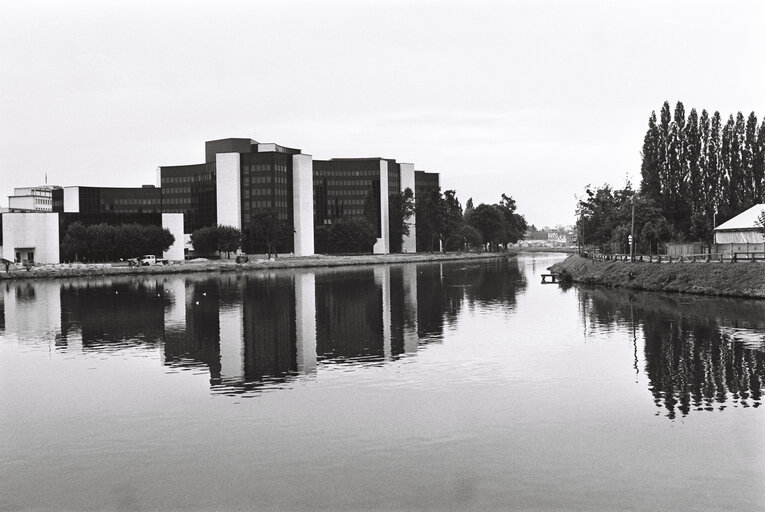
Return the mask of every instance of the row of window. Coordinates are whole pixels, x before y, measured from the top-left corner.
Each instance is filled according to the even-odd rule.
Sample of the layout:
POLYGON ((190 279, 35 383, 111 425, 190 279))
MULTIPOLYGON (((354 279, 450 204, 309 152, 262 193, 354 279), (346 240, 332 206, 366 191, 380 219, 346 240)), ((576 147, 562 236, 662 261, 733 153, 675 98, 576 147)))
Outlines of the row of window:
POLYGON ((250 184, 259 184, 264 183, 268 184, 272 183, 283 184, 288 184, 287 176, 276 176, 272 179, 270 175, 266 176, 252 176, 249 181, 245 179, 243 182, 243 186, 247 186, 250 184))
POLYGON ((327 186, 332 187, 347 186, 359 188, 362 187, 371 187, 374 182, 370 180, 364 179, 362 180, 325 180, 324 182, 327 186))
POLYGON ((289 195, 286 190, 278 190, 272 191, 268 189, 256 189, 251 191, 249 190, 243 190, 243 197, 248 198, 252 196, 274 196, 285 197, 289 195))
POLYGON ((274 170, 278 172, 287 172, 287 165, 260 164, 256 164, 254 165, 246 165, 241 168, 245 171, 270 171, 274 170))
POLYGON ((314 169, 313 174, 314 176, 325 177, 355 177, 359 176, 372 177, 379 177, 380 171, 376 169, 374 170, 318 170, 314 169))
POLYGON ((206 174, 195 175, 187 176, 162 176, 161 181, 163 185, 166 183, 186 183, 195 182, 212 181, 212 176, 211 172, 206 174))
POLYGON ((287 201, 281 201, 259 200, 250 201, 249 206, 246 202, 242 206, 242 210, 247 210, 250 206, 254 208, 277 208, 282 207, 284 208, 289 207, 287 201))

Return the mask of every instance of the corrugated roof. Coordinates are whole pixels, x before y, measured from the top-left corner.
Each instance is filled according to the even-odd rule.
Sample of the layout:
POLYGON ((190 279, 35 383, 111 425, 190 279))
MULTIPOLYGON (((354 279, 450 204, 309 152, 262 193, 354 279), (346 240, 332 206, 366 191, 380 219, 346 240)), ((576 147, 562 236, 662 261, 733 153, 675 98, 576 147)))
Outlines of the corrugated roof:
POLYGON ((715 231, 722 230, 737 230, 758 229, 757 219, 764 210, 765 212, 765 204, 758 204, 745 211, 717 227, 716 226, 715 231))

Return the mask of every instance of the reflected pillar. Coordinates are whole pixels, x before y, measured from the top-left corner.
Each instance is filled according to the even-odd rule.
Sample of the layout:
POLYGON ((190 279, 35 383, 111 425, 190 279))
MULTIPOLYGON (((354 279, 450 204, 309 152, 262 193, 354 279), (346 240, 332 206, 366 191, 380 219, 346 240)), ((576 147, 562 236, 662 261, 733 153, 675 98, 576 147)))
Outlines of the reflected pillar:
POLYGON ((316 373, 317 356, 316 352, 317 342, 316 319, 316 294, 315 273, 296 273, 295 280, 295 308, 297 368, 299 373, 308 375, 316 373))
POLYGON ((61 282, 54 280, 40 280, 33 282, 16 282, 4 290, 4 304, 5 326, 8 331, 18 333, 20 341, 23 336, 43 334, 47 339, 54 339, 61 334, 61 282))
POLYGON ((417 266, 414 264, 404 265, 403 275, 404 283, 404 302, 405 322, 403 335, 404 339, 404 349, 405 353, 410 354, 416 353, 418 346, 417 302, 417 266))
POLYGON ((243 305, 241 300, 220 308, 219 319, 220 348, 221 382, 226 383, 238 383, 244 380, 243 314, 243 305))
POLYGON ((391 344, 391 306, 390 283, 390 268, 387 266, 376 266, 374 270, 375 281, 376 285, 380 286, 382 293, 382 315, 383 337, 384 359, 387 361, 391 360, 392 355, 391 344))

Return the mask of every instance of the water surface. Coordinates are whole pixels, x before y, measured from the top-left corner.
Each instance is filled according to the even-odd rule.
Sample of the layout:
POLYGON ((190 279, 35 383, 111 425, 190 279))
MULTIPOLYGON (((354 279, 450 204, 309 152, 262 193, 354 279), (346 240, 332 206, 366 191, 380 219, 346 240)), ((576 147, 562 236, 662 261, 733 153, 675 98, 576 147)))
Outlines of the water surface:
POLYGON ((760 408, 765 370, 765 302, 541 285, 540 274, 561 256, 541 255, 498 260, 320 270, 285 270, 260 273, 3 282, 0 298, 0 509, 399 510, 655 510, 760 510, 765 508, 765 412, 760 408))

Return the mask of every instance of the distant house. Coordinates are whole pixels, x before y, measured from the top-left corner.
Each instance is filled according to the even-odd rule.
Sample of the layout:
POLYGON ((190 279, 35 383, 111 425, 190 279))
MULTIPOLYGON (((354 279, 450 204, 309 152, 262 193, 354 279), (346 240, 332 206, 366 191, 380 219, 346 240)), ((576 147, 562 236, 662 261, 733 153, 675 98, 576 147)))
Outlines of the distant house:
POLYGON ((759 244, 765 242, 765 238, 762 233, 758 224, 758 218, 765 209, 765 204, 758 204, 739 214, 726 222, 715 228, 715 243, 720 244, 747 244, 745 243, 759 244))

